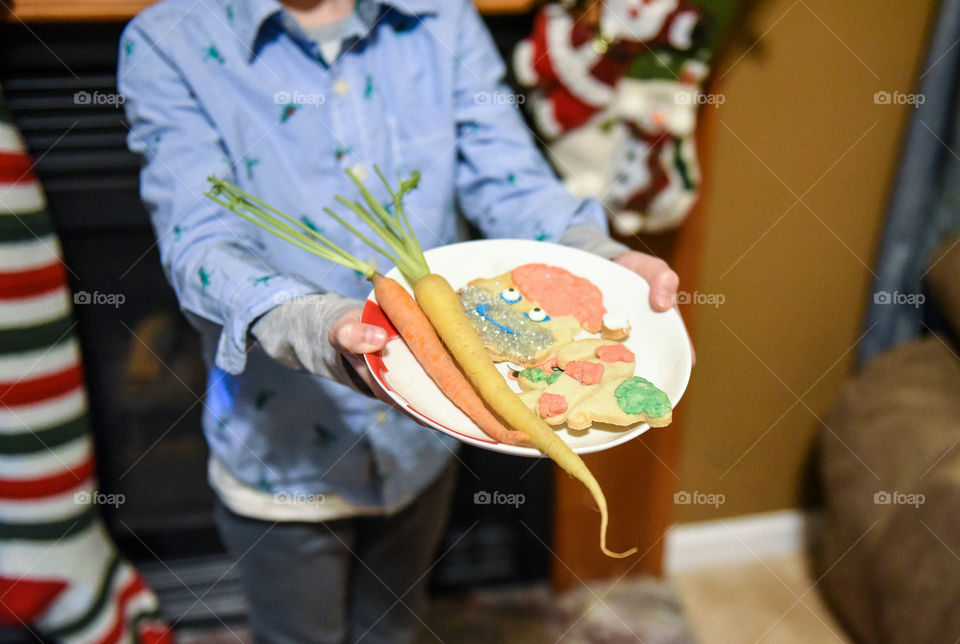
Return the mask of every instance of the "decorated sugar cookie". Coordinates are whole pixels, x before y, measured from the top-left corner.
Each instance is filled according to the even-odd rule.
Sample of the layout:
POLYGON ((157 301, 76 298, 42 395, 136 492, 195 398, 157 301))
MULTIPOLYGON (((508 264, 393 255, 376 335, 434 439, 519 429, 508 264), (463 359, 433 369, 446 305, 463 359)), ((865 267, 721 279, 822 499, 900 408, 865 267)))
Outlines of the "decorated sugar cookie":
POLYGON ((553 426, 565 423, 571 430, 585 430, 596 422, 624 426, 645 422, 654 427, 666 426, 672 421, 672 408, 667 395, 648 381, 634 374, 636 358, 629 348, 618 342, 601 339, 584 339, 559 347, 544 366, 525 369, 518 374, 518 381, 522 391, 521 400, 553 426))
POLYGON ((526 367, 535 366, 559 347, 569 343, 582 330, 594 333, 600 332, 603 338, 623 339, 629 334, 630 326, 625 317, 607 312, 601 292, 592 282, 573 274, 563 268, 544 264, 525 264, 497 277, 475 279, 460 291, 461 301, 469 318, 482 337, 494 361, 506 361, 526 367))

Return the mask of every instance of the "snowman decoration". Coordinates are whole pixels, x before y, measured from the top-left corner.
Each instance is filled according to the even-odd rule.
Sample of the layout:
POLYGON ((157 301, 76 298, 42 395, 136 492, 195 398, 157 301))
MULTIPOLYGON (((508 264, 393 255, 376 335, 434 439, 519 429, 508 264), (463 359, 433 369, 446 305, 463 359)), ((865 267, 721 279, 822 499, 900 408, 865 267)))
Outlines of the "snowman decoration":
POLYGON ((683 0, 605 0, 599 8, 582 9, 575 5, 546 5, 536 17, 533 33, 515 49, 513 64, 518 81, 531 89, 530 109, 537 127, 549 139, 548 154, 572 194, 600 198, 611 214, 612 227, 622 234, 662 231, 680 224, 696 200, 699 175, 694 138, 698 90, 708 71, 704 64, 694 59, 686 60, 676 80, 633 79, 627 75, 635 58, 654 47, 685 51, 694 45, 694 31, 702 15, 683 0))

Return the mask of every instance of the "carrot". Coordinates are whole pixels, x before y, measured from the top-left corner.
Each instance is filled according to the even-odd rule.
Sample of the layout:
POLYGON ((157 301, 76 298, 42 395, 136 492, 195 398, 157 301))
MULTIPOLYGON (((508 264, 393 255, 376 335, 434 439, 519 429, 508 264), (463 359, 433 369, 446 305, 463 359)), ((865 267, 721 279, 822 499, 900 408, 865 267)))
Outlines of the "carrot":
POLYGON ((434 328, 407 290, 392 279, 375 272, 371 279, 377 300, 410 349, 414 356, 441 391, 469 417, 490 437, 502 443, 515 445, 530 442, 526 433, 509 430, 492 414, 448 354, 434 328))
POLYGON ((273 209, 229 184, 211 179, 215 184, 207 196, 253 223, 302 248, 362 273, 372 282, 377 301, 425 371, 445 395, 489 436, 502 443, 513 445, 529 443, 527 434, 509 429, 493 415, 450 357, 433 327, 413 298, 399 283, 378 273, 371 264, 358 260, 312 231, 308 237, 300 223, 273 209))
MULTIPOLYGON (((336 195, 337 201, 348 208, 376 234, 386 247, 373 242, 331 210, 324 209, 329 215, 377 251, 393 261, 407 280, 413 285, 416 302, 483 401, 495 413, 512 428, 526 435, 535 446, 586 487, 597 504, 601 515, 600 547, 605 555, 618 558, 629 556, 638 551, 635 547, 622 554, 609 550, 606 544, 608 511, 605 497, 597 481, 578 455, 560 439, 549 425, 526 406, 508 386, 494 365, 481 339, 467 318, 456 292, 443 277, 431 272, 404 210, 402 200, 404 194, 416 187, 420 174, 416 172, 395 191, 377 168, 377 173, 393 199, 393 212, 388 212, 351 171, 346 172, 362 194, 367 206, 336 195)), ((371 276, 374 271, 373 267, 356 259, 312 231, 307 231, 323 243, 322 253, 314 241, 303 232, 292 229, 290 224, 303 228, 299 222, 227 183, 211 177, 215 189, 207 193, 212 199, 296 245, 371 276), (225 191, 229 196, 227 202, 216 198, 225 191)), ((431 353, 421 364, 435 364, 437 354, 431 353)))

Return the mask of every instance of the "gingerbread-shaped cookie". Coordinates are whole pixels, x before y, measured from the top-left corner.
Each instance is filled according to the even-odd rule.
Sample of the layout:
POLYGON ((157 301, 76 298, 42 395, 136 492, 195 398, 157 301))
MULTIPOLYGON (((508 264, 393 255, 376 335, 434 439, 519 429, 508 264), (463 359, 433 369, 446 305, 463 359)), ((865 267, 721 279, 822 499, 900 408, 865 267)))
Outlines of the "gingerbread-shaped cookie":
POLYGON ((565 423, 572 430, 585 430, 596 422, 622 426, 645 422, 654 427, 666 426, 672 421, 672 410, 668 397, 650 382, 634 375, 636 357, 628 348, 618 342, 600 339, 586 339, 573 342, 557 349, 544 366, 526 369, 518 373, 518 381, 523 392, 520 396, 527 406, 544 418, 548 424, 555 426, 565 423))

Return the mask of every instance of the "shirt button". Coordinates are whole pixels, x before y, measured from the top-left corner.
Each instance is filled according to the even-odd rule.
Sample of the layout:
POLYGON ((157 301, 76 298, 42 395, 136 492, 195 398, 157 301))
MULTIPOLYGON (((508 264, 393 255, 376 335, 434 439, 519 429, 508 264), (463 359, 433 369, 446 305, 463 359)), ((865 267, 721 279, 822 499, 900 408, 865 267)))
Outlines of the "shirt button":
POLYGON ((343 78, 339 78, 334 85, 334 90, 338 95, 343 96, 347 94, 349 90, 349 87, 347 83, 343 78))

